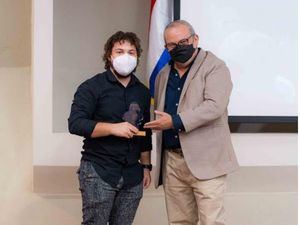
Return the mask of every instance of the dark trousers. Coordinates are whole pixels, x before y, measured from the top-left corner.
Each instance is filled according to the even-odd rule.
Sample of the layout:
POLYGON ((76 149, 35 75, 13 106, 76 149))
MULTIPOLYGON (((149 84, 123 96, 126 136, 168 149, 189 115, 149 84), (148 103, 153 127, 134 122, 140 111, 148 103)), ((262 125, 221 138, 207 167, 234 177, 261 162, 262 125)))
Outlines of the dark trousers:
POLYGON ((110 225, 132 225, 141 197, 142 198, 143 193, 143 187, 142 183, 129 189, 123 189, 123 180, 121 179, 117 187, 113 187, 102 180, 95 170, 91 162, 82 160, 78 172, 79 181, 82 198, 82 204, 83 220, 82 225, 107 225, 107 223, 110 225))

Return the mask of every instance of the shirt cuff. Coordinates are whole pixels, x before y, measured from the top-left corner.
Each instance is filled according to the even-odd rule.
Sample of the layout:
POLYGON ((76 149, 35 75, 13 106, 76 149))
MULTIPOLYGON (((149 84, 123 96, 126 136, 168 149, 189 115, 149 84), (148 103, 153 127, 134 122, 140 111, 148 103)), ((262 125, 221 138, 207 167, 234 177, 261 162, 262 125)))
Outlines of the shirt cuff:
POLYGON ((94 130, 97 123, 96 121, 91 120, 87 120, 85 125, 83 125, 84 129, 84 133, 83 131, 84 135, 83 136, 87 138, 90 138, 94 130))
POLYGON ((172 115, 173 126, 176 131, 178 132, 185 131, 185 129, 182 121, 179 115, 177 113, 176 115, 172 115))

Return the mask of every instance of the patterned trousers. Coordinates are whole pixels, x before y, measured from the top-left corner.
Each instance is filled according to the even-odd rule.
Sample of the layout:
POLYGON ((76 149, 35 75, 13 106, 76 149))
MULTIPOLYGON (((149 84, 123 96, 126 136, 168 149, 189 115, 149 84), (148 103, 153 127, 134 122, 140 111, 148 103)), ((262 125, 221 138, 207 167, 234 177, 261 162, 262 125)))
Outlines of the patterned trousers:
POLYGON ((82 200, 82 204, 83 220, 82 225, 132 225, 141 197, 142 199, 143 192, 143 187, 142 183, 129 189, 122 188, 123 184, 123 179, 121 178, 117 187, 113 187, 102 180, 95 170, 91 162, 82 160, 78 171, 78 175, 82 200))

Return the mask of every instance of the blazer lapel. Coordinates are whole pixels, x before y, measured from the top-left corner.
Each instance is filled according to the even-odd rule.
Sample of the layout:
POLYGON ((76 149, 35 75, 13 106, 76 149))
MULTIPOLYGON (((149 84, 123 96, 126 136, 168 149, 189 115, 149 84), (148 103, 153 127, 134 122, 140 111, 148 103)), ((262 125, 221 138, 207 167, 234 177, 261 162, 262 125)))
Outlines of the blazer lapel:
POLYGON ((179 106, 181 102, 187 90, 187 89, 193 78, 196 74, 199 69, 203 63, 206 57, 207 53, 205 50, 201 49, 196 58, 188 74, 182 90, 179 102, 179 106))
POLYGON ((170 66, 169 66, 158 76, 161 76, 160 84, 159 87, 160 87, 158 99, 157 110, 162 111, 164 111, 165 98, 166 92, 166 88, 170 71, 170 66))

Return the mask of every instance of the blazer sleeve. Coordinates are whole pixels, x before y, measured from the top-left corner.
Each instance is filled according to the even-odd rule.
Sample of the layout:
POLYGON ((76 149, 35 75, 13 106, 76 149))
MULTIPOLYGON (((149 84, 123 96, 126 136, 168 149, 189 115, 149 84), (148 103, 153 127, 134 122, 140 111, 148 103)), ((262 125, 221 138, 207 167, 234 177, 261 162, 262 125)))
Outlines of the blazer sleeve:
POLYGON ((207 74, 205 78, 204 97, 204 101, 196 107, 180 112, 179 114, 185 128, 185 132, 189 132, 195 129, 204 125, 209 122, 218 118, 226 111, 228 105, 231 92, 233 87, 231 79, 229 70, 226 65, 222 62, 217 65, 207 74))

